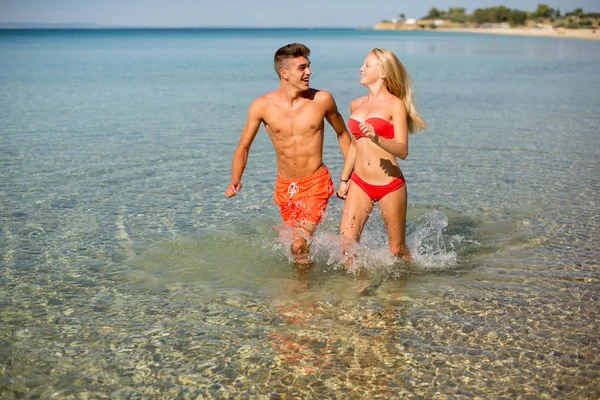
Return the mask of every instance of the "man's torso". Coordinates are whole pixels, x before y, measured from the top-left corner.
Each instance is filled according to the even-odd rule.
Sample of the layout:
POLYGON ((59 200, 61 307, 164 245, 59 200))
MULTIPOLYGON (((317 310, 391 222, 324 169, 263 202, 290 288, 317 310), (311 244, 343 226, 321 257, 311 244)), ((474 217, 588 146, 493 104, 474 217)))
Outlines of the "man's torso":
POLYGON ((318 91, 311 89, 309 94, 305 97, 300 98, 291 106, 286 102, 278 98, 275 91, 264 96, 266 103, 263 114, 263 121, 276 151, 278 162, 278 175, 284 179, 296 179, 312 175, 322 167, 322 152, 324 136, 324 119, 326 115, 326 104, 319 99, 318 91))

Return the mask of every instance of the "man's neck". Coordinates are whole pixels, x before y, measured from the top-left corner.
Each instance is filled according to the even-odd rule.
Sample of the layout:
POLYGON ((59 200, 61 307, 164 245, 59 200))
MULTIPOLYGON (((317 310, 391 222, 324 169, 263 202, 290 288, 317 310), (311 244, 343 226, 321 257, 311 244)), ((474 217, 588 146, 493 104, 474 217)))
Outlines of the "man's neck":
POLYGON ((306 94, 310 89, 304 90, 299 90, 298 88, 288 85, 282 84, 279 89, 280 97, 281 95, 282 100, 289 104, 291 106, 295 104, 299 99, 304 98, 306 94))

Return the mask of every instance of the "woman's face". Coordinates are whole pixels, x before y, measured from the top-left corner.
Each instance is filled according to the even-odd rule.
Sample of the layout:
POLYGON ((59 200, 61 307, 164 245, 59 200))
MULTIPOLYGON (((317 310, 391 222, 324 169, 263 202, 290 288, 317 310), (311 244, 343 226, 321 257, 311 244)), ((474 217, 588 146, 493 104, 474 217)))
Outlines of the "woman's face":
POLYGON ((381 67, 379 61, 376 56, 371 52, 366 58, 360 70, 361 75, 360 82, 363 85, 368 85, 375 82, 382 77, 382 72, 381 67))

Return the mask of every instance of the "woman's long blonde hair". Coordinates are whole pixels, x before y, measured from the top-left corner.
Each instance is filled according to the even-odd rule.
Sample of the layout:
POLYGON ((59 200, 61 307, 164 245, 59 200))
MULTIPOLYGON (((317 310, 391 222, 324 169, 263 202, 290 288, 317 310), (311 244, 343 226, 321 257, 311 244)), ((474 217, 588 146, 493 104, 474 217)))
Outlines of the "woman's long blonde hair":
POLYGON ((427 124, 420 116, 416 108, 414 100, 412 87, 414 83, 407 70, 394 53, 389 50, 378 48, 373 48, 370 52, 376 56, 385 75, 384 82, 388 91, 402 100, 405 104, 407 112, 408 133, 417 133, 427 128, 427 124))

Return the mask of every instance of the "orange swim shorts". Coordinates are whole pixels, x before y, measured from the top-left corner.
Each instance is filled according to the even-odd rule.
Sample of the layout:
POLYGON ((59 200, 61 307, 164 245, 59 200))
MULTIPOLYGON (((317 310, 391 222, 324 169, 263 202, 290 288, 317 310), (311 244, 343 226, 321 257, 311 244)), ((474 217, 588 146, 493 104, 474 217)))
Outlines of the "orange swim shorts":
POLYGON ((275 203, 280 207, 281 214, 285 223, 290 224, 300 221, 306 221, 318 224, 321 220, 329 199, 334 193, 334 186, 328 169, 325 166, 322 170, 310 176, 293 181, 282 179, 278 176, 276 181, 274 199, 275 203))

